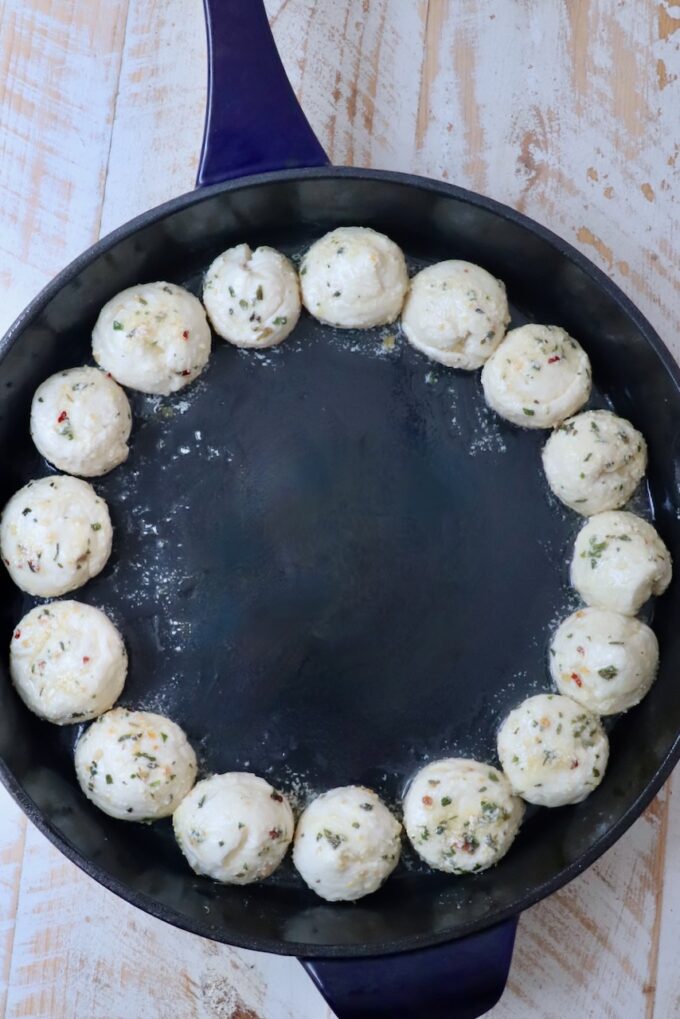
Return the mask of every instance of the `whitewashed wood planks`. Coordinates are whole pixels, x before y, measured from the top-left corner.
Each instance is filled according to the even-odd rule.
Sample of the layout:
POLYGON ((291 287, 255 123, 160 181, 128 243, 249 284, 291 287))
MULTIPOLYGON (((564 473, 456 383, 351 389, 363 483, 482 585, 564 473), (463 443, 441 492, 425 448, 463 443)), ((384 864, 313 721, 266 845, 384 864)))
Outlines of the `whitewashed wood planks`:
MULTIPOLYGON (((42 1019, 71 1016, 92 1019, 126 1019, 130 1016, 169 1019, 178 1017, 252 1019, 271 1016, 280 1019, 315 1019, 328 1013, 319 996, 295 961, 238 951, 194 937, 156 921, 102 889, 52 849, 32 826, 28 826, 21 881, 15 885, 20 899, 8 974, 6 1016, 42 1019)), ((4 854, 0 877, 4 881, 4 854)), ((5 812, 10 819, 16 807, 5 812)))
MULTIPOLYGON (((576 244, 622 284, 677 353, 680 317, 677 191, 680 5, 639 0, 572 0, 562 3, 423 0, 398 5, 382 0, 269 0, 267 6, 287 69, 316 131, 335 161, 419 172, 485 192, 534 216, 576 244)), ((9 0, 0 11, 0 269, 5 295, 0 317, 6 326, 35 291, 84 246, 131 216, 193 186, 201 133, 205 58, 199 0, 68 3, 9 0)), ((175 931, 119 902, 63 860, 0 793, 0 1007, 8 990, 8 1016, 220 1016, 229 1019, 322 1019, 329 1013, 295 962, 240 953, 175 931)), ((680 812, 668 789, 622 841, 591 871, 523 918, 508 992, 493 1019, 549 1019, 562 1015, 662 1019, 680 1014, 680 986, 674 954, 680 927, 680 870, 673 848, 680 833, 680 812)))
POLYGON ((97 238, 125 26, 127 3, 64 3, 59 0, 7 0, 0 8, 0 235, 0 280, 4 297, 0 311, 1 325, 4 329, 42 285, 63 266, 97 238))
POLYGON ((102 233, 107 233, 136 215, 194 187, 203 129, 206 87, 206 51, 204 19, 201 0, 165 0, 154 2, 130 0, 124 51, 122 59, 102 213, 102 233))

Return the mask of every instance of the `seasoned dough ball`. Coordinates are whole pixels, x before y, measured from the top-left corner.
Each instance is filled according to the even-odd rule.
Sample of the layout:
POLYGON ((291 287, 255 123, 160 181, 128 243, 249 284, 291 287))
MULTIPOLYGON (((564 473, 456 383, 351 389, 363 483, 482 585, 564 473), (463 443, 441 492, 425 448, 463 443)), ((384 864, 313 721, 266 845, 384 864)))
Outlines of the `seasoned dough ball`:
POLYGON ((545 445, 542 455, 544 469, 550 487, 557 497, 569 507, 586 516, 620 507, 628 501, 646 470, 647 450, 644 438, 628 421, 606 410, 584 412, 566 421, 555 430, 545 445))
POLYGON ((638 620, 615 612, 587 607, 572 614, 558 627, 552 639, 550 650, 550 668, 553 679, 559 691, 595 713, 605 715, 624 711, 638 703, 650 689, 657 671, 659 651, 656 636, 649 626, 638 620))
POLYGON ((481 267, 464 261, 450 260, 435 264, 421 271, 413 278, 402 314, 402 328, 409 342, 432 359, 450 367, 469 370, 477 369, 487 360, 503 339, 510 317, 504 284, 481 267))
POLYGON ((244 885, 266 878, 279 866, 293 837, 294 827, 293 813, 287 799, 262 778, 250 773, 233 772, 213 776, 198 783, 174 811, 173 822, 176 840, 195 873, 207 875, 223 883, 244 885))
POLYGON ((300 270, 300 277, 303 302, 308 311, 320 321, 342 328, 367 328, 393 322, 400 314, 408 286, 408 276, 404 256, 398 246, 386 236, 369 228, 357 227, 342 227, 329 232, 311 246, 305 255, 300 270))
POLYGON ((360 786, 348 786, 334 789, 319 796, 306 808, 299 820, 295 838, 293 857, 295 865, 307 885, 321 897, 329 901, 354 901, 377 890, 395 868, 399 859, 401 826, 374 791, 360 786))
POLYGON ((127 459, 129 451, 127 444, 131 429, 131 412, 127 396, 118 384, 97 368, 79 367, 60 372, 51 376, 40 385, 34 396, 31 408, 30 429, 33 440, 40 453, 57 468, 68 473, 89 477, 101 476, 127 459))
POLYGON ((594 515, 583 527, 577 536, 571 566, 571 583, 588 605, 619 612, 628 615, 635 615, 644 603, 653 595, 661 595, 669 585, 673 573, 670 553, 652 525, 634 514, 624 511, 610 511, 594 515))
POLYGON ((608 740, 598 717, 566 696, 541 694, 527 699, 509 714, 501 726, 498 736, 498 754, 503 768, 514 791, 530 803, 548 807, 556 807, 581 802, 599 785, 607 765, 609 749, 608 740))
POLYGON ((106 615, 97 608, 75 601, 66 600, 38 606, 25 615, 14 630, 10 646, 10 673, 17 692, 30 710, 53 723, 63 724, 95 718, 113 705, 122 691, 127 671, 127 656, 120 633, 106 615))
POLYGON ((170 395, 196 380, 208 361, 211 345, 211 335, 205 312, 198 299, 182 287, 164 282, 135 285, 116 295, 101 310, 92 334, 92 348, 95 361, 122 385, 151 394, 170 395))
POLYGON ((550 428, 577 411, 588 399, 591 386, 591 372, 589 360, 584 350, 567 332, 557 326, 530 324, 509 331, 502 344, 491 356, 484 366, 481 377, 486 401, 500 416, 521 427, 536 428, 550 428))
POLYGON ((247 244, 241 244, 226 251, 213 261, 206 274, 203 293, 203 300, 213 327, 218 334, 233 344, 244 348, 273 346, 283 341, 294 328, 299 318, 301 307, 298 278, 292 263, 282 254, 270 247, 260 246, 253 252, 247 244))
POLYGON ((411 782, 404 800, 404 822, 407 834, 417 853, 434 869, 459 874, 484 870, 498 862, 507 852, 517 833, 523 816, 523 804, 513 793, 505 776, 495 768, 469 759, 449 758, 426 765, 411 782))
POLYGON ((29 482, 13 496, 5 506, 0 523, 0 543, 3 560, 15 584, 28 593, 40 597, 55 597, 79 588, 102 570, 110 555, 112 542, 112 528, 107 505, 87 482, 69 476, 57 475, 29 482))
POLYGON ((101 716, 86 730, 76 745, 75 763, 78 780, 85 795, 100 809, 111 816, 123 820, 149 821, 171 815, 195 783, 197 769, 196 756, 182 729, 168 718, 149 712, 115 708, 101 716))

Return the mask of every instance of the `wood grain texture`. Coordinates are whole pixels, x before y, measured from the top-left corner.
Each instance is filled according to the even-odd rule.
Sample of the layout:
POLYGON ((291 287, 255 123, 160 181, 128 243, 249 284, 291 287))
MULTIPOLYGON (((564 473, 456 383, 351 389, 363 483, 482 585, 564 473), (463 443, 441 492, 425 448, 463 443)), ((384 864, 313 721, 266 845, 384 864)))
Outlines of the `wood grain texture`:
POLYGON ((45 843, 44 837, 29 825, 20 887, 21 907, 17 915, 5 1015, 10 1019, 48 1019, 70 1016, 92 1019, 127 1019, 132 1016, 174 1019, 179 1016, 200 1019, 310 1019, 328 1014, 317 993, 294 961, 242 952, 200 939, 154 920, 99 887, 45 843), (286 993, 294 979, 299 985, 289 999, 286 993))
POLYGON ((206 57, 205 30, 201 0, 130 0, 127 24, 102 210, 101 233, 105 234, 140 213, 194 187, 203 129, 206 87, 206 57))
MULTIPOLYGON (((334 161, 418 172, 480 190, 531 215, 574 243, 623 286, 680 356, 680 266, 677 203, 680 89, 680 5, 661 0, 455 0, 425 0, 396 4, 383 0, 266 0, 286 69, 318 135, 334 161)), ((0 271, 4 292, 0 325, 6 326, 36 290, 85 245, 142 210, 193 187, 203 118, 205 51, 200 0, 127 0, 60 3, 55 0, 7 0, 0 12, 0 271)), ((180 1015, 205 1019, 328 1019, 330 1013, 295 961, 240 952, 176 931, 120 902, 61 858, 0 791, 0 1013, 8 1016, 166 1019, 180 1015)), ((680 837, 680 805, 669 784, 645 815, 593 869, 522 917, 509 987, 492 1019, 556 1019, 568 1015, 605 1019, 667 1019, 680 1014, 680 980, 675 956, 680 927, 680 865, 673 849, 680 837)))
POLYGON ((0 248, 1 255, 0 278, 4 296, 0 326, 6 327, 41 286, 98 236, 103 192, 127 15, 127 0, 111 4, 62 3, 58 0, 7 0, 0 8, 0 248))
POLYGON ((19 903, 19 888, 23 863, 27 821, 11 801, 4 788, 0 788, 0 1015, 5 1015, 11 963, 14 953, 15 925, 19 903))

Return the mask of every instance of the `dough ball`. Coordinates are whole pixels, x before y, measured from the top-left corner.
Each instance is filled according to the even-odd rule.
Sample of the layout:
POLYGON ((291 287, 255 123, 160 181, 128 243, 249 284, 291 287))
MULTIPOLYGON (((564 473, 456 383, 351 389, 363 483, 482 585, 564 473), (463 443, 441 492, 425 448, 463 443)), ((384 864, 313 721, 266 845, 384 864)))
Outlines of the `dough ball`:
POLYGON ((305 255, 300 270, 300 278, 303 302, 308 311, 322 322, 342 328, 368 328, 393 322, 400 314, 408 286, 408 276, 404 256, 399 247, 386 236, 369 228, 357 227, 341 227, 328 233, 312 245, 305 255))
POLYGON ((15 688, 28 708, 39 716, 57 724, 65 724, 94 718, 111 708, 123 690, 127 669, 127 655, 120 633, 106 615, 98 609, 81 602, 66 600, 37 606, 24 616, 14 630, 10 646, 10 672, 15 688))
POLYGON ((55 597, 81 587, 102 570, 111 554, 112 528, 107 505, 87 482, 65 475, 56 475, 29 482, 13 496, 5 506, 0 523, 0 543, 3 560, 14 583, 29 594, 41 597, 55 597))
POLYGON ((576 412, 588 399, 591 387, 591 370, 589 360, 584 350, 567 332, 557 326, 529 324, 509 331, 501 346, 495 350, 484 366, 481 377, 486 403, 502 417, 521 427, 536 428, 550 428, 576 412))
POLYGON ((279 866, 292 839, 295 825, 292 811, 287 799, 262 778, 250 773, 231 772, 214 776, 199 782, 177 807, 173 817, 175 836, 182 851, 194 871, 224 883, 244 885, 266 878, 279 866))
POLYGON ((652 525, 634 514, 624 511, 610 511, 595 515, 583 526, 576 539, 571 566, 571 583, 587 605, 634 616, 651 596, 661 595, 669 585, 673 573, 670 553, 652 525))
POLYGON ((644 438, 628 421, 606 410, 584 412, 566 421, 555 430, 545 445, 542 455, 544 469, 550 487, 557 497, 569 507, 586 516, 620 507, 629 500, 646 470, 647 450, 644 438))
POLYGON ((86 477, 102 476, 126 460, 129 452, 127 444, 131 429, 131 412, 127 396, 118 384, 97 368, 81 366, 54 374, 42 383, 35 393, 31 407, 30 428, 32 438, 39 452, 59 470, 86 477))
POLYGON ((334 789, 319 796, 306 808, 299 820, 295 838, 293 857, 295 865, 307 885, 321 897, 329 901, 354 901, 377 890, 395 868, 399 859, 401 826, 375 793, 362 786, 348 786, 334 789))
POLYGON ((115 708, 101 716, 86 730, 76 745, 75 763, 78 780, 85 795, 104 812, 120 820, 151 821, 171 815, 195 783, 197 769, 196 756, 182 729, 169 719, 154 713, 115 708))
POLYGON ((247 348, 262 348, 277 345, 291 333, 299 318, 301 307, 297 273, 289 259, 271 247, 261 246, 253 252, 247 244, 241 244, 226 251, 216 258, 208 269, 204 282, 203 301, 214 329, 222 337, 237 346, 247 348))
POLYGON ((498 754, 503 768, 514 791, 530 803, 548 807, 556 807, 581 802, 599 785, 607 765, 609 749, 608 740, 598 717, 566 696, 541 694, 527 699, 508 715, 500 728, 498 736, 498 754))
POLYGON ((210 355, 211 335, 205 312, 199 300, 182 287, 164 282, 135 285, 116 295, 102 308, 92 333, 92 348, 95 361, 122 385, 150 394, 168 395, 181 389, 196 379, 206 365, 210 355))
POLYGON ((637 619, 607 610, 588 608, 574 612, 556 630, 550 646, 550 668, 553 679, 559 691, 600 716, 624 711, 640 702, 649 690, 656 676, 659 655, 657 638, 651 628, 637 619))
POLYGON ((407 834, 417 853, 434 869, 459 874, 484 870, 495 864, 506 854, 518 831, 523 815, 523 804, 514 794, 505 776, 496 768, 467 759, 449 758, 426 765, 411 782, 404 800, 404 822, 407 834))
POLYGON ((402 315, 402 330, 411 344, 432 359, 453 368, 471 370, 480 368, 502 341, 510 317, 504 284, 481 267, 464 261, 450 260, 435 264, 419 272, 412 280, 402 315))

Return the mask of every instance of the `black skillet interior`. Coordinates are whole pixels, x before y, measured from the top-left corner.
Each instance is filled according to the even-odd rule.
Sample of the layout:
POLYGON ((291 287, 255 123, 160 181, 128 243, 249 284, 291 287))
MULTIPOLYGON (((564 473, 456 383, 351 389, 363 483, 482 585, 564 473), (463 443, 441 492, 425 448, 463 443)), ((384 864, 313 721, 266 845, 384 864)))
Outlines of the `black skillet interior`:
MULTIPOLYGON (((105 608, 121 626, 130 652, 130 676, 121 703, 165 712, 185 727, 206 771, 250 768, 298 796, 344 783, 369 783, 394 804, 408 776, 428 758, 458 754, 495 762, 495 729, 505 712, 528 694, 547 688, 546 647, 550 629, 575 605, 565 567, 579 520, 550 497, 538 461, 544 435, 507 426, 484 408, 478 374, 456 373, 428 361, 405 344, 395 326, 358 334, 335 332, 303 316, 292 338, 275 351, 242 353, 217 340, 209 366, 199 383, 168 400, 131 394, 135 420, 130 461, 95 485, 109 503, 115 527, 114 553, 103 574, 74 596, 105 608)), ((445 185, 366 171, 323 170, 274 175, 185 197, 121 230, 73 265, 18 323, 0 368, 1 501, 29 479, 49 472, 28 438, 28 412, 33 389, 51 372, 89 360, 89 335, 100 305, 120 289, 140 281, 168 279, 200 291, 200 276, 214 255, 235 242, 269 243, 295 255, 328 228, 343 223, 370 225, 387 233, 405 249, 412 268, 450 256, 477 261, 506 281, 516 325, 528 319, 560 324, 582 340, 594 364, 594 406, 611 405, 643 431, 650 446, 649 495, 638 495, 637 509, 653 516, 676 561, 680 561, 678 477, 680 414, 677 370, 649 328, 611 284, 571 250, 509 211, 445 185)), ((410 854, 381 892, 355 905, 325 905, 303 886, 288 863, 261 887, 224 888, 192 875, 174 844, 169 821, 147 827, 111 820, 91 806, 77 789, 71 759, 78 728, 43 724, 22 708, 8 681, 4 654, 0 687, 0 749, 6 781, 31 817, 94 877, 145 909, 210 938, 259 949, 305 955, 371 954, 442 941, 479 929, 532 903, 585 867, 631 822, 671 768, 680 724, 679 584, 675 584, 654 610, 662 661, 659 681, 642 705, 613 723, 611 763, 603 785, 579 807, 532 812, 508 857, 491 872, 463 879, 427 872, 410 854)), ((2 572, 1 641, 31 604, 2 572)))

